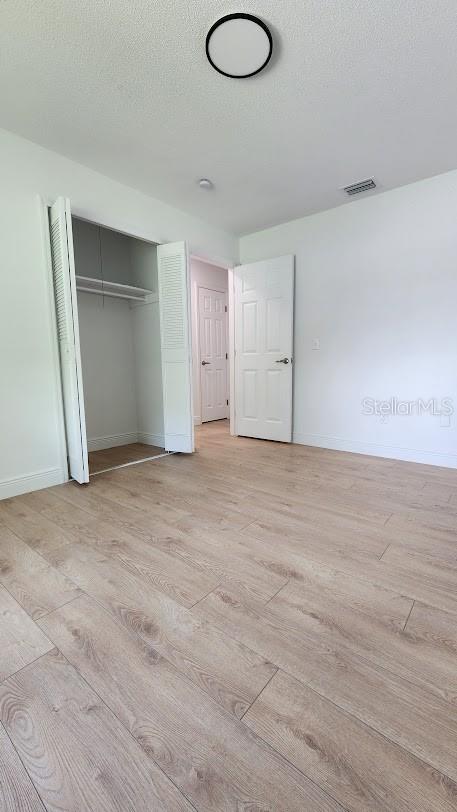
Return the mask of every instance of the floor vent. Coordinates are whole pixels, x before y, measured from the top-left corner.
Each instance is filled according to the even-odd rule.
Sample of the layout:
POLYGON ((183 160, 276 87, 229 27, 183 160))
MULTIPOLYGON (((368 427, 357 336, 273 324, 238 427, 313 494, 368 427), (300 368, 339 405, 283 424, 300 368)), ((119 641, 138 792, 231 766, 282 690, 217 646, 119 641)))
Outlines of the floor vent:
POLYGON ((348 186, 344 187, 343 191, 349 196, 356 195, 367 191, 376 188, 376 182, 371 178, 352 184, 348 186))

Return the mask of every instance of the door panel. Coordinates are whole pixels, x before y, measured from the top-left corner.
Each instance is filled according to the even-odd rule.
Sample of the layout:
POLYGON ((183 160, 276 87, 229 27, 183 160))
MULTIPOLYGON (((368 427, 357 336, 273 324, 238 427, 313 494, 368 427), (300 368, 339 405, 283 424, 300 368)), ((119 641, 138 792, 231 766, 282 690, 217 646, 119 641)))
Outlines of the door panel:
POLYGON ((49 210, 51 252, 61 372, 62 389, 69 470, 70 476, 80 483, 87 483, 89 479, 89 471, 80 346, 78 312, 73 247, 70 201, 59 197, 49 210))
POLYGON ((280 395, 281 389, 281 372, 277 369, 268 369, 266 372, 266 392, 265 417, 268 422, 281 422, 281 413, 282 403, 280 395))
POLYGON ((270 353, 279 353, 281 348, 280 310, 281 308, 281 299, 276 298, 274 299, 267 299, 266 304, 266 351, 270 353))
POLYGON ((164 442, 166 451, 194 452, 194 439, 192 409, 191 372, 191 349, 190 334, 188 265, 187 248, 184 242, 161 245, 157 248, 158 268, 160 321, 163 391, 164 417, 164 442))
POLYGON ((292 379, 293 331, 294 256, 287 256, 236 267, 234 272, 235 344, 235 413, 236 434, 286 442, 290 442, 292 438, 292 379), (287 363, 280 362, 287 358, 287 363))
POLYGON ((260 414, 258 398, 258 372, 255 370, 245 369, 243 372, 243 376, 242 380, 243 384, 243 416, 245 420, 249 420, 258 421, 260 414))
POLYGON ((227 333, 226 312, 227 294, 221 291, 199 288, 198 293, 199 333, 200 350, 199 355, 201 375, 201 395, 202 423, 228 417, 228 400, 227 356, 227 333))

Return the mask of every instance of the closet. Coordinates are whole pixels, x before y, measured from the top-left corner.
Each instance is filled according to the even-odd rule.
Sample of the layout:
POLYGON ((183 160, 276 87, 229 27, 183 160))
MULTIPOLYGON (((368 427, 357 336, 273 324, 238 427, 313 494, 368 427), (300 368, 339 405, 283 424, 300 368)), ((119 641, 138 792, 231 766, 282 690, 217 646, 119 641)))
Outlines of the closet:
POLYGON ((71 215, 69 200, 59 198, 49 210, 51 250, 69 474, 80 483, 88 482, 91 475, 122 465, 162 456, 171 451, 190 452, 194 451, 191 400, 188 261, 185 243, 157 245, 71 215))
POLYGON ((163 404, 156 246, 73 217, 72 222, 86 427, 90 474, 118 465, 163 454, 163 404))

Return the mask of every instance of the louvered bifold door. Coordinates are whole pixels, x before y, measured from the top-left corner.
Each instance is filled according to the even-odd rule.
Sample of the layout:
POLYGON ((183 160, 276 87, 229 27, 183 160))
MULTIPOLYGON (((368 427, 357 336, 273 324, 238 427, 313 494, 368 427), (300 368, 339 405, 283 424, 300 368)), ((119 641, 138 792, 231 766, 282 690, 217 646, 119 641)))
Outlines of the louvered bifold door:
POLYGON ((191 378, 190 304, 189 295, 188 261, 186 243, 181 242, 158 246, 158 269, 163 393, 165 450, 190 453, 194 451, 191 378))
POLYGON ((77 301, 70 204, 65 198, 58 198, 50 209, 50 236, 58 337, 60 357, 62 387, 68 458, 70 476, 81 484, 89 481, 87 442, 82 378, 77 301))

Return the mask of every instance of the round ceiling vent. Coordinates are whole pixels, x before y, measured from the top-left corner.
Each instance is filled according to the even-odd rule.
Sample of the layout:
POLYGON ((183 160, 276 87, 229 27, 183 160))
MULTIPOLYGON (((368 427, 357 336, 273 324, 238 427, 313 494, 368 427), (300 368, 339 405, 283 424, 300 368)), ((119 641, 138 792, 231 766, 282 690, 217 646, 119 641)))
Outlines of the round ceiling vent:
POLYGON ((273 42, 271 33, 265 23, 257 17, 243 13, 234 13, 221 18, 212 26, 207 35, 206 42, 206 51, 207 57, 212 67, 220 73, 231 78, 247 78, 255 75, 264 69, 270 60, 273 48, 273 42))

